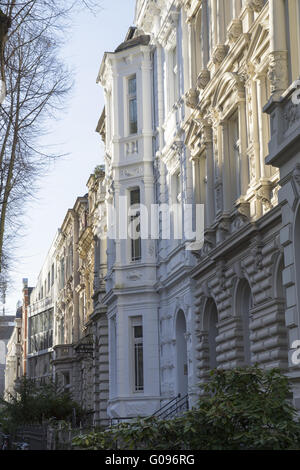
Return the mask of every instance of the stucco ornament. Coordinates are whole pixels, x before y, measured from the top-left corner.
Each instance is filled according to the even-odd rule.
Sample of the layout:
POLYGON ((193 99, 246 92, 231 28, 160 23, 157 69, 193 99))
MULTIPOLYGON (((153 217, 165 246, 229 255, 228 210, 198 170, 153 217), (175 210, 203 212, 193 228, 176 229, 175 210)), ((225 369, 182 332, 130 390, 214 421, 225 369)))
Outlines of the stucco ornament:
POLYGON ((185 101, 187 106, 193 109, 197 107, 198 104, 199 94, 198 90, 194 89, 190 89, 185 95, 185 101))
POLYGON ((293 173, 293 179, 295 183, 296 188, 298 193, 299 198, 300 196, 300 165, 298 164, 295 169, 293 173))
POLYGON ((228 46, 227 46, 223 44, 220 44, 216 46, 213 52, 213 57, 212 59, 214 64, 217 65, 221 64, 225 57, 226 57, 228 50, 228 46))
POLYGON ((270 53, 269 58, 269 66, 268 77, 271 83, 271 91, 273 94, 282 92, 287 89, 288 79, 287 54, 287 51, 275 51, 270 53))
POLYGON ((248 6, 256 12, 260 12, 264 5, 264 0, 248 0, 247 2, 248 6))
POLYGON ((243 30, 242 21, 238 19, 233 19, 228 28, 227 32, 228 38, 230 42, 236 42, 243 32, 243 30))
POLYGON ((198 76, 197 81, 197 85, 199 89, 203 89, 206 87, 210 80, 210 71, 207 69, 203 69, 198 76))

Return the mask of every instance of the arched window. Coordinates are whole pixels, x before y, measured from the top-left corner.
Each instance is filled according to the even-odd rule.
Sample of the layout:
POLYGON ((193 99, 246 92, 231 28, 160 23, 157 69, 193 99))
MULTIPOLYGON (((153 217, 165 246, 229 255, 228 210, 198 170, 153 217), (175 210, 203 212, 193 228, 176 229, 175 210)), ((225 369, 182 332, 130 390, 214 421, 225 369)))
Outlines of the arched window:
POLYGON ((250 311, 253 305, 252 299, 252 295, 250 287, 248 282, 244 279, 240 281, 237 292, 237 303, 236 305, 237 313, 240 317, 242 321, 243 337, 243 345, 244 361, 245 365, 251 365, 251 353, 250 330, 250 311))
POLYGON ((182 310, 180 310, 177 315, 176 324, 176 342, 177 364, 177 392, 183 396, 187 394, 188 390, 188 370, 187 353, 186 330, 186 321, 185 316, 182 310))
POLYGON ((216 305, 213 299, 209 299, 206 304, 204 315, 204 327, 207 332, 208 337, 209 357, 209 369, 213 369, 217 367, 216 339, 218 332, 217 326, 218 320, 218 313, 216 305))
POLYGON ((210 368, 213 369, 217 367, 217 363, 216 342, 216 338, 218 333, 217 328, 218 317, 217 308, 214 302, 212 302, 211 309, 209 315, 209 329, 208 334, 209 348, 209 352, 210 368))

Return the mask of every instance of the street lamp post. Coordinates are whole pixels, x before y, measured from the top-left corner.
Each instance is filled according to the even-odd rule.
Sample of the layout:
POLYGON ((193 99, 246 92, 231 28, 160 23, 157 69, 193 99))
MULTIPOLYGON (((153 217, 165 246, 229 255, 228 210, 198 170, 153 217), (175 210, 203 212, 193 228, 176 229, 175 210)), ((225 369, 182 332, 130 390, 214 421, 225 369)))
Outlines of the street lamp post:
POLYGON ((5 99, 6 91, 5 83, 4 62, 4 46, 8 30, 11 24, 11 19, 0 10, 0 69, 1 73, 0 88, 0 103, 1 105, 4 99, 5 99))

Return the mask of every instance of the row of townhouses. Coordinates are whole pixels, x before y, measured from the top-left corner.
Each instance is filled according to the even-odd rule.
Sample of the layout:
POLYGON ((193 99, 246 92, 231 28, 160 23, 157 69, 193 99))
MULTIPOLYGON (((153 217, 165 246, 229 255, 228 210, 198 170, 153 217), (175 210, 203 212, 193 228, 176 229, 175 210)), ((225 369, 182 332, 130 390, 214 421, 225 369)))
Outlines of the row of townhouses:
POLYGON ((289 377, 295 406, 300 410, 300 368, 295 354, 300 336, 300 8, 299 0, 137 0, 134 27, 130 27, 123 43, 103 57, 97 80, 104 90, 105 105, 96 129, 105 143, 104 165, 97 167, 87 182, 88 193, 78 199, 68 212, 48 254, 34 290, 25 279, 21 335, 14 334, 10 342, 20 342, 19 357, 7 357, 8 390, 12 382, 11 364, 16 360, 15 373, 41 380, 52 377, 92 414, 95 423, 111 418, 152 414, 178 395, 192 407, 199 395, 198 384, 205 381, 211 368, 233 368, 257 363, 263 368, 278 367, 289 377), (187 228, 199 226, 196 207, 204 208, 199 247, 187 228), (148 222, 152 207, 158 207, 155 237, 148 222), (169 236, 164 236, 165 216, 161 206, 172 207, 168 223, 169 236), (127 225, 136 235, 127 236, 127 225))

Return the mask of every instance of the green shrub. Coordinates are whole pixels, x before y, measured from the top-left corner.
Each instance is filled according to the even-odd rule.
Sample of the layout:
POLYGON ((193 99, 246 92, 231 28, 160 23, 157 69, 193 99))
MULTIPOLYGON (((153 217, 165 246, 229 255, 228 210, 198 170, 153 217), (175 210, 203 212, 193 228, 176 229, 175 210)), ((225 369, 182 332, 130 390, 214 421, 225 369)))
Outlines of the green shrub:
POLYGON ((75 408, 77 418, 82 416, 84 412, 77 403, 73 401, 69 393, 65 392, 58 393, 55 384, 51 383, 40 385, 29 379, 24 377, 15 384, 15 395, 11 395, 8 401, 1 399, 2 405, 0 415, 0 427, 6 432, 12 432, 19 426, 25 424, 37 424, 49 419, 54 418, 58 420, 66 420, 71 418, 75 408))
POLYGON ((102 432, 87 434, 74 438, 73 444, 76 448, 91 449, 137 449, 178 450, 182 449, 205 450, 259 450, 300 449, 300 425, 296 415, 296 411, 289 401, 290 393, 287 378, 278 370, 274 369, 267 371, 254 367, 229 370, 215 370, 211 372, 210 382, 201 387, 203 393, 196 407, 181 416, 171 420, 161 420, 155 417, 141 418, 134 421, 113 426, 102 432))

